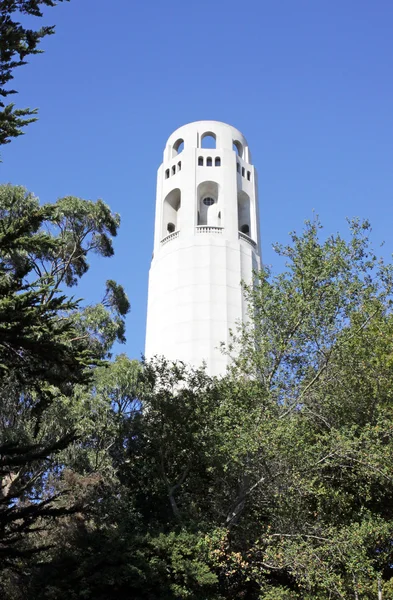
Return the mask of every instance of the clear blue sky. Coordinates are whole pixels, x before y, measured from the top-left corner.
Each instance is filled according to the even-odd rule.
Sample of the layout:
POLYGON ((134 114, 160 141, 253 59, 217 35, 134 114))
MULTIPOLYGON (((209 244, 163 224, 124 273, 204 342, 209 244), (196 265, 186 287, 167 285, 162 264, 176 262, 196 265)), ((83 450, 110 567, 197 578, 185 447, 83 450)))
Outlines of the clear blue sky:
POLYGON ((122 216, 122 226, 115 245, 116 257, 94 261, 87 278, 75 292, 90 301, 98 300, 106 278, 114 278, 125 286, 133 307, 127 323, 127 353, 138 358, 144 347, 147 280, 152 249, 156 175, 166 139, 175 128, 193 120, 210 119, 225 121, 239 128, 247 137, 259 175, 264 263, 276 265, 271 246, 274 241, 287 241, 289 230, 301 230, 304 219, 311 218, 315 209, 329 233, 346 231, 345 217, 359 216, 371 218, 375 243, 385 240, 384 255, 392 253, 393 193, 393 4, 392 0, 335 0, 328 2, 320 0, 211 0, 187 1, 75 0, 46 12, 46 21, 57 25, 56 35, 44 41, 45 54, 32 58, 29 65, 19 69, 15 81, 18 106, 39 106, 39 122, 29 127, 25 135, 2 149, 1 181, 24 185, 46 202, 70 194, 91 199, 102 198, 122 216))

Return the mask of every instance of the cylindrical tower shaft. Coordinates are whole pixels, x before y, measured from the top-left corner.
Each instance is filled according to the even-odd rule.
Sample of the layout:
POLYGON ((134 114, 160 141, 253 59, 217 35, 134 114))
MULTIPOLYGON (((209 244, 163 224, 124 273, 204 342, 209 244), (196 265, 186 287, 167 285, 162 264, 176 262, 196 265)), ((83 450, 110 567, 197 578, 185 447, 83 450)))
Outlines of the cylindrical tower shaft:
POLYGON ((251 283, 253 270, 260 268, 260 246, 257 179, 246 140, 238 130, 226 124, 214 121, 200 121, 181 127, 171 135, 165 148, 163 162, 158 171, 154 244, 154 251, 149 278, 146 342, 146 356, 163 355, 169 359, 180 360, 199 367, 204 361, 211 376, 224 374, 229 358, 221 353, 220 344, 229 342, 231 329, 236 328, 236 323, 245 319, 246 310, 240 281, 251 283))

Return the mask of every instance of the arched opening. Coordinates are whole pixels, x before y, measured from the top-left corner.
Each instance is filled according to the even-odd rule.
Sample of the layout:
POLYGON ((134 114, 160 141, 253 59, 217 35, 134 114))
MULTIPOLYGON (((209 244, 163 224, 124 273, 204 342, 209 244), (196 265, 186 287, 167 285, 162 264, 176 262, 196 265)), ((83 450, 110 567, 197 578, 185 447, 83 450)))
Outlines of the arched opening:
POLYGON ((221 166, 221 161, 220 157, 216 157, 215 160, 215 164, 216 168, 217 166, 221 166))
POLYGON ((163 207, 162 235, 163 238, 169 234, 179 229, 180 221, 181 193, 179 188, 176 188, 168 194, 164 200, 163 207))
POLYGON ((244 157, 243 156, 243 147, 241 143, 237 140, 233 140, 233 149, 240 158, 244 157))
POLYGON ((245 174, 245 169, 246 168, 242 167, 242 175, 244 178, 245 174))
POLYGON ((239 231, 251 237, 251 226, 250 203, 250 197, 243 191, 238 191, 238 227, 239 231))
POLYGON ((181 161, 179 161, 178 164, 178 171, 181 171, 181 161))
POLYGON ((204 161, 203 157, 199 156, 201 157, 198 157, 198 166, 202 166, 204 165, 204 161))
POLYGON ((168 169, 166 169, 165 174, 165 178, 168 179, 170 175, 170 170, 168 169))
POLYGON ((247 180, 250 181, 251 179, 251 172, 249 171, 247 171, 247 180))
POLYGON ((219 187, 217 183, 212 181, 205 181, 200 183, 197 190, 197 198, 198 204, 197 208, 198 218, 197 225, 213 226, 220 226, 220 222, 218 206, 219 200, 219 187))
POLYGON ((172 175, 175 175, 176 171, 176 165, 173 165, 172 168, 172 175))
POLYGON ((180 138, 174 143, 173 148, 172 155, 173 157, 182 152, 184 148, 184 140, 180 138))
POLYGON ((237 162, 237 172, 240 173, 240 164, 241 163, 237 162))
POLYGON ((202 148, 211 149, 216 149, 216 136, 214 133, 210 132, 205 132, 201 137, 201 146, 202 148))
POLYGON ((207 167, 211 167, 212 165, 212 158, 210 157, 209 156, 206 160, 206 165, 207 167))

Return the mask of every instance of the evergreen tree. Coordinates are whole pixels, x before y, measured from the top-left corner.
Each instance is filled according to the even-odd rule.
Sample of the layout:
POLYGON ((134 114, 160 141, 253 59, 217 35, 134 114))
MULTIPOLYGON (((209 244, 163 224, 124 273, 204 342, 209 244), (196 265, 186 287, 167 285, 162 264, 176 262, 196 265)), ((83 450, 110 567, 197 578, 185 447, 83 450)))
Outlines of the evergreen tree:
MULTIPOLYGON (((13 72, 15 68, 26 64, 27 57, 40 52, 39 45, 43 38, 54 33, 54 26, 45 26, 38 29, 29 29, 16 20, 27 15, 34 17, 42 17, 42 7, 52 7, 64 0, 0 0, 0 96, 4 99, 16 93, 15 89, 7 87, 13 78, 13 72)), ((28 108, 19 109, 12 103, 6 104, 4 100, 0 100, 0 145, 8 143, 14 138, 22 134, 24 126, 36 120, 37 110, 28 108)))
POLYGON ((119 220, 102 201, 94 202, 73 198, 63 198, 52 205, 40 206, 37 198, 20 187, 0 186, 0 193, 0 408, 0 564, 10 565, 19 557, 35 550, 26 547, 28 534, 44 528, 44 519, 78 508, 78 502, 64 504, 61 497, 66 496, 68 484, 57 455, 82 435, 84 408, 76 392, 91 381, 93 369, 104 358, 115 339, 124 340, 124 316, 130 307, 121 287, 110 280, 104 302, 94 307, 82 308, 79 302, 65 295, 61 288, 74 284, 88 269, 87 255, 92 251, 106 257, 113 253, 111 238, 117 233, 119 220), (104 323, 107 332, 100 332, 104 323))

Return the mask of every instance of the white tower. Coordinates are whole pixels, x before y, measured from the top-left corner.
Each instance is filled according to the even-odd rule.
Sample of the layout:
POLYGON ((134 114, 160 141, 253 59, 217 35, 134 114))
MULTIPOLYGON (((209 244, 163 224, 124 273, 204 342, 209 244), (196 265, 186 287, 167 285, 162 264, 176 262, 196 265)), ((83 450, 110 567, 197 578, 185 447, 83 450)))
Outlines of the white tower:
POLYGON ((240 282, 252 283, 252 270, 260 268, 260 245, 257 178, 246 139, 238 130, 229 125, 214 121, 199 121, 180 127, 169 137, 164 152, 163 162, 158 170, 154 246, 154 251, 149 278, 146 342, 146 357, 160 355, 199 366, 205 361, 209 375, 224 375, 229 359, 220 352, 220 343, 229 341, 229 330, 235 328, 237 321, 246 319, 246 309, 240 282))

